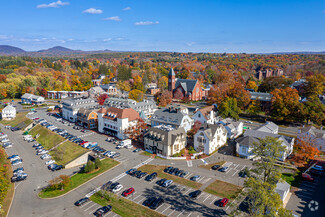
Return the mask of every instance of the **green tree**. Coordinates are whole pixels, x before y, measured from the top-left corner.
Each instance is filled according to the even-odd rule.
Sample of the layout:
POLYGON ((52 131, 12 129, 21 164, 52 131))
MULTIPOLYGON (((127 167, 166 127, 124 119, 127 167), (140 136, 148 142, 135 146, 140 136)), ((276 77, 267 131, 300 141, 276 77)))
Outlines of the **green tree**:
POLYGON ((17 90, 16 90, 15 86, 10 84, 7 91, 7 94, 9 98, 15 98, 16 94, 17 94, 17 90))
POLYGON ((135 89, 129 92, 129 98, 137 101, 138 102, 139 102, 143 100, 144 94, 142 91, 135 89))
POLYGON ((99 169, 101 166, 101 160, 98 158, 96 158, 95 161, 95 169, 99 169))
POLYGON ((318 96, 312 96, 314 97, 309 97, 309 98, 304 104, 306 110, 305 113, 305 117, 308 124, 310 120, 311 121, 319 125, 323 124, 322 123, 325 119, 325 106, 320 100, 318 96))
POLYGON ((256 100, 252 100, 250 105, 249 105, 247 109, 247 113, 251 114, 252 115, 257 115, 260 111, 261 113, 261 110, 260 101, 256 100))
POLYGON ((229 117, 233 118, 237 120, 239 119, 239 115, 241 111, 241 110, 237 105, 237 99, 233 98, 227 97, 225 101, 223 101, 219 107, 219 112, 220 116, 224 118, 229 117))

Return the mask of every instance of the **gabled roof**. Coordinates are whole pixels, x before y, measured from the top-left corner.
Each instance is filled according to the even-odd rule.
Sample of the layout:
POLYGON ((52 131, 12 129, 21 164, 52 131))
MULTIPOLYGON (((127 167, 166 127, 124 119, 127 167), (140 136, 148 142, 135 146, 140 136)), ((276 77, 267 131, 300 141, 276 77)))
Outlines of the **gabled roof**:
POLYGON ((285 194, 284 196, 285 192, 286 192, 290 190, 290 183, 289 185, 286 181, 282 180, 277 183, 275 191, 279 194, 282 200, 286 199, 284 198, 285 194))
POLYGON ((166 146, 170 146, 174 144, 177 137, 179 137, 183 140, 186 140, 186 133, 184 128, 182 127, 177 129, 168 127, 163 125, 159 125, 159 126, 152 127, 148 129, 149 130, 145 133, 144 137, 150 139, 150 140, 154 140, 161 143, 166 146))
POLYGON ((183 79, 177 79, 175 86, 176 89, 180 84, 184 90, 188 92, 193 92, 193 90, 195 86, 198 81, 199 80, 183 79))
POLYGON ((244 137, 249 136, 259 139, 263 139, 267 137, 272 137, 277 138, 282 140, 284 144, 288 147, 290 147, 290 144, 293 138, 277 134, 269 133, 261 131, 253 130, 246 130, 244 134, 244 137))
POLYGON ((216 137, 216 133, 218 128, 221 128, 222 131, 224 131, 224 133, 227 133, 227 131, 225 127, 221 124, 202 124, 198 132, 196 133, 199 133, 201 131, 205 132, 205 133, 209 139, 210 140, 214 140, 212 139, 216 137))
POLYGON ((164 108, 162 108, 154 112, 151 119, 154 121, 165 122, 163 123, 175 125, 180 125, 185 115, 186 116, 188 115, 182 112, 182 108, 181 106, 177 106, 169 105, 168 107, 164 108))
POLYGON ((114 118, 123 119, 128 118, 128 121, 131 121, 139 119, 139 113, 135 111, 135 110, 131 108, 121 109, 113 107, 109 107, 111 108, 107 108, 106 111, 103 109, 101 109, 97 112, 99 113, 103 113, 103 111, 105 111, 105 115, 103 117, 107 119, 116 119, 114 118))
POLYGON ((209 106, 208 106, 197 111, 198 113, 200 111, 203 116, 204 116, 206 120, 208 120, 207 116, 211 111, 215 110, 215 106, 213 105, 209 106))
POLYGON ((245 137, 238 138, 236 141, 242 145, 247 146, 248 146, 248 147, 254 143, 258 143, 260 141, 256 138, 251 136, 243 136, 245 137))
POLYGON ((263 125, 261 126, 256 128, 255 130, 260 131, 266 132, 270 132, 277 131, 278 130, 278 126, 274 123, 270 121, 268 121, 263 125))

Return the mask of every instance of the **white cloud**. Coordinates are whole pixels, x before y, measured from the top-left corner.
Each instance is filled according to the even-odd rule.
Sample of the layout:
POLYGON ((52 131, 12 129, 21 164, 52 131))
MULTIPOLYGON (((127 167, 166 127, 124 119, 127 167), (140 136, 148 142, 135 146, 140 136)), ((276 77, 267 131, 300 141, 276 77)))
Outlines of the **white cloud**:
POLYGON ((101 14, 104 12, 102 10, 93 8, 91 8, 84 10, 83 13, 96 14, 101 14))
POLYGON ((187 42, 186 45, 188 46, 192 46, 196 44, 195 42, 187 42))
POLYGON ((57 2, 53 2, 48 4, 43 4, 37 5, 37 8, 57 8, 61 6, 69 5, 71 3, 67 2, 63 2, 59 0, 57 2))
POLYGON ((132 10, 131 9, 131 7, 127 7, 125 8, 121 9, 124 11, 132 10))
POLYGON ((107 38, 102 40, 105 42, 107 42, 112 40, 112 38, 107 38))
POLYGON ((156 22, 150 21, 139 21, 141 22, 136 22, 135 25, 141 25, 139 26, 150 25, 155 25, 160 23, 157 21, 156 22))
POLYGON ((121 21, 120 17, 118 16, 114 16, 106 18, 102 19, 104 20, 108 20, 115 21, 121 21))

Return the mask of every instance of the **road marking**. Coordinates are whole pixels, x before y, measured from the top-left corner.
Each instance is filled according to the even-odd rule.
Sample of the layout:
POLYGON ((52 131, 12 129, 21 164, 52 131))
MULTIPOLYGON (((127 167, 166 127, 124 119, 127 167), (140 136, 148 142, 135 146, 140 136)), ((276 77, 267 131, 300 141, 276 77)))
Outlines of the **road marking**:
POLYGON ((210 178, 205 179, 202 183, 204 184, 208 182, 208 181, 212 179, 210 178))
POLYGON ((236 168, 240 165, 238 163, 237 166, 233 169, 238 169, 236 168))
POLYGON ((103 216, 104 217, 108 216, 111 212, 110 210, 108 213, 103 216))
POLYGON ((185 211, 183 210, 182 212, 177 215, 177 217, 178 217, 185 211))
POLYGON ((97 204, 95 202, 93 205, 84 210, 85 211, 89 210, 91 208, 97 204))
POLYGON ((141 196, 142 195, 139 195, 133 199, 134 202, 137 198, 141 196))
POLYGON ((189 190, 184 193, 185 194, 187 194, 191 189, 192 188, 188 189, 189 190))
POLYGON ((232 176, 233 176, 238 173, 236 172, 238 171, 235 171, 232 176))
POLYGON ((82 208, 87 205, 91 203, 93 201, 90 201, 86 203, 83 205, 79 207, 82 208))
POLYGON ((203 193, 201 194, 200 194, 198 198, 196 199, 198 199, 203 195, 205 194, 203 193))
POLYGON ((207 197, 203 200, 203 204, 208 198, 212 195, 208 195, 208 197, 207 197))
POLYGON ((186 179, 191 175, 194 173, 188 173, 184 178, 186 179))
POLYGON ((192 213, 191 211, 187 217, 189 217, 192 213))
POLYGON ((136 203, 140 204, 143 200, 147 199, 145 197, 141 199, 136 203))
POLYGON ((167 215, 169 216, 174 212, 175 212, 176 209, 175 209, 170 213, 167 215))
POLYGON ((210 202, 210 206, 217 198, 216 195, 215 198, 210 202))
POLYGON ((162 214, 168 209, 172 206, 170 205, 160 213, 162 214))
MULTIPOLYGON (((89 214, 93 213, 98 209, 102 206, 100 206, 90 212, 89 213, 89 214)), ((97 205, 98 205, 98 204, 97 203, 97 205)))
POLYGON ((16 186, 15 184, 15 189, 17 189, 17 187, 23 182, 19 182, 16 186))
POLYGON ((225 174, 229 173, 232 169, 230 168, 225 174))
POLYGON ((198 182, 201 182, 205 177, 206 176, 203 176, 199 178, 200 179, 196 181, 198 182))
POLYGON ((118 215, 116 214, 112 217, 116 217, 118 215))
POLYGON ((187 160, 187 163, 188 167, 192 167, 192 161, 191 160, 187 160))

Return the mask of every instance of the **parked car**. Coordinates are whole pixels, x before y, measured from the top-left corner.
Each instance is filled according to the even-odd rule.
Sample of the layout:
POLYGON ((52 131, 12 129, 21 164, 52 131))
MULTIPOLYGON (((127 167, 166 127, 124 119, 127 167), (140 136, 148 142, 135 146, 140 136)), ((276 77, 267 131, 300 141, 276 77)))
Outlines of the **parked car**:
POLYGON ((229 169, 229 167, 223 167, 218 170, 221 172, 227 172, 229 169))
POLYGON ((147 181, 151 181, 157 177, 157 173, 155 172, 149 175, 144 179, 147 181))
POLYGON ((147 175, 147 173, 146 172, 142 172, 140 173, 136 176, 138 179, 142 179, 143 177, 147 175))
POLYGON ((90 200, 88 199, 90 198, 87 197, 83 198, 79 200, 74 203, 76 206, 80 206, 84 204, 90 200))
POLYGON ((50 161, 46 161, 45 164, 48 165, 55 163, 55 160, 48 160, 50 161))
POLYGON ((310 174, 314 176, 321 177, 324 175, 322 171, 311 169, 310 172, 310 174))
POLYGON ((161 179, 157 181, 156 184, 160 186, 162 186, 162 184, 168 179, 161 179))
POLYGON ((112 158, 113 159, 114 159, 120 156, 120 153, 116 153, 110 157, 112 158))
POLYGON ((124 191, 123 190, 122 196, 126 197, 133 193, 135 191, 133 187, 132 187, 128 189, 124 191))
POLYGON ((197 181, 202 177, 200 175, 196 175, 192 177, 189 179, 193 181, 197 181))
POLYGON ((131 168, 133 169, 128 170, 126 173, 130 175, 137 171, 135 168, 131 168))
POLYGON ((220 201, 219 206, 221 207, 225 207, 229 201, 229 199, 228 198, 224 198, 220 201))
POLYGON ((172 167, 168 167, 164 169, 165 174, 166 173, 169 173, 170 170, 174 168, 172 167))
POLYGON ((155 210, 156 209, 165 201, 160 197, 161 198, 159 198, 156 200, 149 206, 150 208, 155 210))
POLYGON ((245 121, 245 123, 253 124, 252 123, 254 122, 250 121, 245 121))
POLYGON ((161 185, 164 187, 169 187, 173 182, 173 180, 167 180, 161 185))
POLYGON ((55 171, 63 169, 63 166, 61 165, 54 164, 50 164, 48 167, 48 169, 54 172, 55 171))
POLYGON ((17 173, 24 172, 24 168, 22 167, 18 168, 13 171, 13 173, 17 173))
POLYGON ((245 168, 238 173, 239 176, 244 178, 249 177, 250 177, 250 172, 248 168, 245 168))
POLYGON ((143 204, 144 206, 148 206, 148 207, 152 205, 155 200, 156 202, 157 198, 155 197, 150 197, 144 201, 143 204))
POLYGON ((22 159, 20 159, 18 160, 12 161, 11 163, 13 166, 18 165, 22 163, 22 159))
POLYGON ((12 155, 7 158, 8 159, 10 160, 15 158, 18 157, 19 157, 19 155, 12 155))
POLYGON ((42 160, 51 158, 51 155, 47 154, 44 154, 40 157, 42 160))
POLYGON ((120 183, 119 185, 115 186, 112 190, 113 193, 115 193, 121 190, 123 187, 120 183))
POLYGON ((110 187, 109 185, 109 190, 111 191, 117 186, 121 184, 117 182, 113 182, 115 183, 111 183, 110 187))
POLYGON ((219 169, 221 165, 220 165, 216 164, 218 165, 214 165, 210 168, 213 170, 218 170, 219 169))
POLYGON ((17 155, 13 156, 11 156, 10 160, 11 162, 17 160, 19 160, 21 158, 17 155))
POLYGON ((23 173, 17 176, 13 176, 11 179, 11 182, 15 182, 22 181, 27 179, 27 174, 25 173, 23 173))
POLYGON ((6 142, 8 143, 5 143, 1 146, 4 148, 11 148, 12 147, 12 143, 6 142))
POLYGON ((192 191, 194 192, 189 193, 189 197, 192 199, 196 199, 202 192, 201 190, 195 190, 197 191, 192 191))
POLYGON ((135 177, 136 177, 141 173, 143 172, 139 170, 138 170, 136 171, 131 175, 135 177))
POLYGON ((185 171, 181 173, 180 176, 182 178, 183 178, 187 175, 188 175, 189 172, 185 171))
POLYGON ((95 216, 100 217, 104 216, 105 214, 111 211, 112 207, 113 206, 108 205, 106 206, 104 206, 96 210, 94 213, 95 216))
POLYGON ((142 149, 140 148, 138 148, 132 151, 135 153, 142 151, 142 149))
POLYGON ((323 171, 323 167, 319 165, 316 165, 311 168, 311 169, 319 171, 323 171))

